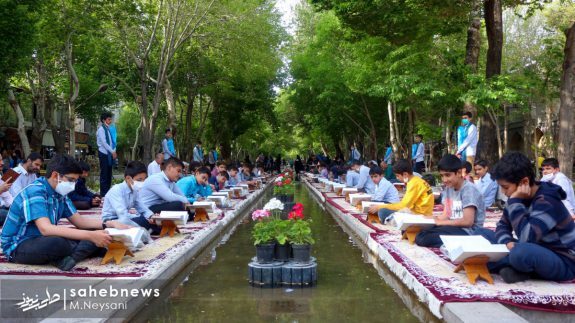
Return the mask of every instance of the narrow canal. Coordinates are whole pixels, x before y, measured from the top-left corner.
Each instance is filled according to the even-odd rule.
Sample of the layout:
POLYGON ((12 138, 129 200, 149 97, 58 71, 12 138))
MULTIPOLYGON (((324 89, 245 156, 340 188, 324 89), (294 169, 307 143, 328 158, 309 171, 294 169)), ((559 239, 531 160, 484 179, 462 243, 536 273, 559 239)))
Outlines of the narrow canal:
MULTIPOLYGON (((247 280, 247 263, 256 254, 250 235, 253 222, 242 222, 228 241, 213 252, 211 256, 192 272, 183 284, 176 288, 170 297, 165 301, 150 305, 146 312, 153 313, 149 322, 267 322, 273 321, 288 322, 415 322, 419 321, 405 305, 399 296, 380 276, 374 267, 365 263, 362 252, 342 230, 330 215, 315 203, 302 184, 296 191, 296 201, 304 204, 306 217, 311 217, 315 241, 312 255, 318 259, 318 285, 312 288, 296 289, 283 288, 273 289, 263 289, 250 287, 247 280)), ((271 197, 268 193, 263 199, 266 201, 271 197)))

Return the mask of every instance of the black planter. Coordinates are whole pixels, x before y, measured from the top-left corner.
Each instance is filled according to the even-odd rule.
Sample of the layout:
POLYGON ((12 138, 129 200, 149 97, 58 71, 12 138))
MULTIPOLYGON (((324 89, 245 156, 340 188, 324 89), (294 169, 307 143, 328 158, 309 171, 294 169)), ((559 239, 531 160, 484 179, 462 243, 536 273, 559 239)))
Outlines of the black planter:
POLYGON ((285 204, 284 202, 284 207, 280 215, 280 219, 283 220, 287 220, 290 212, 292 212, 293 206, 297 203, 293 202, 286 202, 285 204))
POLYGON ((310 261, 311 251, 311 245, 309 244, 292 244, 293 260, 293 261, 301 263, 307 263, 310 261))
POLYGON ((293 203, 294 201, 294 196, 292 195, 278 195, 274 197, 279 200, 281 202, 285 204, 288 203, 293 203))
POLYGON ((256 256, 259 263, 267 263, 272 262, 274 258, 275 244, 276 243, 266 243, 268 244, 264 244, 256 245, 256 256))
POLYGON ((289 243, 284 243, 286 244, 281 245, 278 243, 276 243, 275 248, 275 253, 274 257, 276 261, 288 261, 290 256, 290 247, 291 247, 289 243))

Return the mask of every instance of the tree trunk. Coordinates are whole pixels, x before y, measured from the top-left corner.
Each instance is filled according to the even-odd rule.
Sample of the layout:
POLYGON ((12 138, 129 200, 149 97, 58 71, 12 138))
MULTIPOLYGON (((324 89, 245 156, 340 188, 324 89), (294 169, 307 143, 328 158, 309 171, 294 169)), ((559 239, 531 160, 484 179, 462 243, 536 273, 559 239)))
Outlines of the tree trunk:
MULTIPOLYGON (((80 83, 77 75, 74 68, 73 63, 73 46, 71 38, 73 33, 69 33, 66 41, 64 53, 65 52, 66 65, 70 83, 68 102, 68 111, 69 143, 69 152, 70 156, 75 157, 75 123, 76 115, 75 111, 76 105, 76 101, 79 95, 80 83)), ((62 124, 66 124, 63 121, 62 124)))
MULTIPOLYGON (((481 18, 480 20, 481 12, 480 7, 478 4, 479 1, 475 1, 473 10, 470 15, 470 23, 467 34, 466 54, 464 64, 470 67, 470 68, 473 73, 477 73, 479 59, 481 40, 480 27, 481 29, 481 18)), ((475 116, 477 116, 477 107, 470 102, 464 102, 464 112, 471 112, 475 116)))
POLYGON ((140 122, 136 131, 136 136, 134 141, 134 145, 132 146, 131 153, 131 160, 137 160, 137 150, 139 142, 139 139, 142 127, 142 123, 140 119, 140 122))
POLYGON ((172 91, 171 83, 167 79, 164 85, 164 93, 166 101, 167 106, 168 118, 168 128, 172 129, 172 132, 175 136, 175 129, 177 124, 176 109, 173 90, 172 91))
MULTIPOLYGON (((15 96, 12 89, 8 83, 8 100, 10 105, 14 111, 17 117, 18 123, 17 131, 21 142, 22 150, 25 157, 29 155, 31 151, 30 147, 26 133, 24 116, 21 109, 20 105, 15 96)), ((5 157, 7 156, 2 156, 5 157)))
MULTIPOLYGON (((501 0, 485 0, 484 6, 486 27, 488 42, 488 48, 486 62, 486 78, 488 79, 500 74, 502 61, 503 34, 502 15, 502 5, 501 0)), ((481 118, 482 126, 482 135, 478 144, 478 154, 481 158, 486 159, 491 162, 495 162, 499 154, 498 151, 497 128, 494 121, 486 112, 481 118)))
POLYGON ((47 128, 47 123, 46 118, 52 118, 52 116, 46 114, 46 108, 48 104, 49 97, 48 93, 49 85, 47 79, 46 70, 42 59, 39 55, 35 57, 34 70, 37 76, 38 85, 36 86, 29 72, 27 76, 31 92, 32 92, 32 126, 30 140, 30 147, 32 151, 40 152, 42 146, 44 134, 47 128))
POLYGON ((559 128, 559 134, 558 157, 561 170, 567 177, 571 178, 572 174, 573 164, 574 134, 573 128, 575 104, 575 23, 566 31, 566 40, 564 52, 563 73, 561 81, 560 98, 559 119, 560 123, 559 128))
POLYGON ((407 142, 408 144, 407 157, 408 161, 413 159, 412 148, 414 141, 415 130, 414 132, 415 124, 415 118, 414 111, 411 107, 407 112, 408 116, 408 138, 407 142))
POLYGON ((398 142, 395 123, 396 123, 396 114, 394 104, 390 101, 388 101, 387 106, 388 114, 389 118, 390 134, 390 143, 392 147, 394 154, 396 158, 400 158, 399 151, 399 144, 398 142))

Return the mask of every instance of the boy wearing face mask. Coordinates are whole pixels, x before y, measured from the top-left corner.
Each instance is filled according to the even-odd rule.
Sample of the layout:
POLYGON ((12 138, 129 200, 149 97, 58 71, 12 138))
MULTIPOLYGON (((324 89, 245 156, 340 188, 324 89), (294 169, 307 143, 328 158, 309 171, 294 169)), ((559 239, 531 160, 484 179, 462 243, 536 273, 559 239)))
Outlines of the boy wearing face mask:
POLYGON ((86 185, 86 179, 89 175, 90 170, 90 166, 84 161, 77 162, 82 170, 82 174, 75 185, 75 189, 69 196, 77 210, 87 210, 91 208, 100 206, 101 201, 100 197, 89 190, 86 185))
POLYGON ((125 178, 124 182, 114 185, 108 192, 105 197, 102 213, 103 223, 113 220, 117 220, 122 223, 134 226, 139 226, 145 229, 152 235, 158 235, 162 229, 150 219, 154 213, 144 205, 139 197, 139 192, 143 186, 144 182, 147 177, 147 168, 141 161, 131 161, 126 167, 124 174, 125 178))
POLYGON ((562 201, 566 208, 569 212, 572 217, 575 217, 575 194, 573 188, 573 184, 571 180, 564 174, 560 170, 559 163, 556 158, 548 158, 544 159, 541 165, 543 175, 540 182, 547 182, 555 184, 561 187, 565 191, 566 195, 566 199, 562 200, 562 201))
POLYGON ((208 167, 201 167, 196 170, 194 175, 183 178, 177 182, 177 185, 183 193, 187 199, 189 203, 194 203, 195 201, 202 200, 206 197, 212 195, 212 189, 208 182, 211 173, 208 167))
POLYGON ((64 271, 69 271, 80 261, 87 258, 97 256, 103 256, 106 251, 105 247, 112 241, 111 237, 104 229, 108 227, 123 229, 130 227, 115 221, 109 221, 104 225, 100 219, 93 219, 80 216, 67 195, 74 190, 75 184, 82 171, 73 157, 65 155, 57 155, 50 160, 45 177, 36 180, 15 197, 2 232, 1 240, 3 252, 10 262, 35 265, 52 264, 64 271), (75 228, 57 225, 61 218, 66 218, 75 228))
POLYGON ((406 192, 401 201, 397 203, 388 204, 380 206, 372 206, 369 211, 371 213, 377 213, 382 223, 391 215, 397 211, 407 208, 413 213, 427 216, 431 216, 433 212, 434 198, 432 190, 430 186, 426 181, 419 177, 414 175, 411 163, 405 159, 399 159, 393 166, 394 173, 398 180, 406 184, 406 192))
POLYGON ((472 112, 465 112, 462 116, 462 121, 461 125, 458 130, 458 149, 456 154, 459 159, 470 162, 473 166, 476 153, 476 149, 478 141, 478 135, 477 128, 472 122, 472 112))

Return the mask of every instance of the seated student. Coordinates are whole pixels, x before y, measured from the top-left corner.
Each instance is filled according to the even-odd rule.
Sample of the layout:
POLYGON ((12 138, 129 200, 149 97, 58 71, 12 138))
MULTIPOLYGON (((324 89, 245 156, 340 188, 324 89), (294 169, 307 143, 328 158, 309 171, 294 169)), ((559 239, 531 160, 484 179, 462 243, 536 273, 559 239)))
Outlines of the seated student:
POLYGON ((366 166, 362 165, 361 161, 354 160, 351 167, 355 172, 359 173, 359 178, 357 183, 354 187, 358 189, 358 191, 362 191, 368 194, 373 194, 375 191, 375 185, 371 179, 369 174, 370 168, 366 166))
POLYGON ((33 182, 37 179, 37 174, 42 166, 44 160, 40 154, 36 152, 30 153, 25 162, 12 169, 21 175, 13 182, 10 190, 10 194, 14 197, 20 193, 25 187, 33 182))
POLYGON ((471 175, 473 168, 472 164, 468 161, 463 161, 461 164, 461 169, 462 177, 467 181, 471 183, 474 183, 473 177, 471 175))
POLYGON ((227 186, 229 187, 238 185, 241 181, 240 177, 238 173, 238 168, 235 166, 231 166, 228 173, 229 175, 227 186))
POLYGON ((209 178, 208 182, 212 190, 217 192, 226 187, 227 180, 229 179, 229 174, 225 171, 221 171, 217 176, 213 176, 209 178))
POLYGON ((329 173, 326 164, 323 162, 319 162, 318 164, 319 174, 320 172, 320 177, 323 178, 328 179, 329 177, 329 173))
POLYGON ((374 201, 388 203, 396 203, 400 201, 398 192, 394 185, 385 179, 383 170, 379 167, 375 167, 370 170, 370 176, 375 185, 375 192, 370 200, 374 201))
POLYGON ((443 243, 439 235, 471 235, 477 230, 483 227, 485 216, 485 209, 483 197, 476 187, 471 183, 463 178, 461 166, 461 160, 455 155, 447 154, 439 161, 438 166, 442 181, 446 188, 442 195, 442 203, 444 207, 444 213, 435 219, 435 226, 422 231, 416 236, 415 243, 420 246, 431 247, 440 247, 443 243))
POLYGON ((218 161, 216 165, 217 166, 213 168, 211 172, 211 176, 215 177, 220 173, 227 170, 227 165, 222 161, 218 161))
POLYGON ((505 282, 512 283, 526 280, 533 277, 546 280, 561 281, 575 279, 575 224, 561 200, 565 198, 566 194, 560 186, 546 182, 536 182, 533 167, 529 158, 519 152, 507 152, 495 166, 492 172, 492 176, 500 186, 504 194, 509 197, 506 207, 495 231, 496 243, 506 244, 510 254, 498 262, 490 264, 490 270, 499 273, 505 282))
POLYGON ((566 195, 566 199, 563 200, 563 203, 573 218, 575 215, 575 196, 572 181, 564 174, 560 171, 558 159, 554 158, 548 158, 542 161, 542 173, 543 175, 541 179, 542 182, 549 182, 555 184, 559 186, 565 191, 566 195))
POLYGON ((252 168, 253 168, 251 164, 245 163, 242 168, 242 170, 240 174, 239 173, 240 181, 248 184, 252 185, 256 184, 254 180, 255 176, 252 172, 252 168))
POLYGON ((494 204, 497 193, 498 187, 497 182, 493 181, 489 172, 488 162, 485 160, 479 160, 475 162, 474 169, 476 174, 478 178, 474 183, 484 198, 484 204, 487 209, 494 204))
MULTIPOLYGON (((3 182, 0 178, 0 228, 5 221, 9 209, 13 202, 13 198, 9 191, 12 184, 3 182)), ((4 169, 4 161, 1 154, 0 157, 0 169, 4 169)))
POLYGON ((145 206, 139 197, 139 193, 144 184, 144 182, 147 177, 147 170, 145 164, 139 161, 130 161, 125 169, 124 174, 125 179, 122 183, 114 185, 105 196, 102 213, 102 218, 104 223, 113 220, 117 220, 122 223, 134 226, 139 226, 145 228, 151 235, 158 235, 162 229, 150 218, 154 213, 145 206))
POLYGON ((186 210, 186 206, 189 202, 176 183, 180 177, 183 168, 183 164, 178 158, 170 158, 164 162, 164 171, 150 176, 146 179, 139 195, 144 205, 156 214, 162 211, 182 211, 186 210))
POLYGON ((123 229, 130 227, 115 221, 109 221, 104 225, 100 219, 93 219, 80 216, 67 195, 74 190, 74 186, 82 171, 72 156, 58 155, 52 158, 48 164, 46 176, 36 180, 15 197, 2 232, 1 241, 3 252, 9 262, 34 265, 51 264, 65 271, 71 270, 78 262, 89 257, 98 256, 103 256, 106 251, 105 247, 112 241, 111 236, 104 230, 106 227, 123 229), (57 225, 61 218, 66 218, 75 228, 57 225))
POLYGON ((434 198, 430 185, 421 178, 414 175, 411 162, 405 159, 399 159, 393 166, 394 173, 397 179, 406 185, 406 193, 400 202, 389 204, 382 206, 374 206, 370 208, 369 213, 377 213, 382 223, 392 214, 402 209, 407 208, 413 213, 427 216, 431 216, 433 212, 434 198))
POLYGON ((212 194, 212 190, 208 183, 210 172, 209 168, 202 166, 196 170, 195 174, 190 176, 185 177, 181 179, 176 184, 183 193, 187 199, 190 204, 196 201, 202 200, 206 197, 212 194))
POLYGON ((87 210, 91 208, 100 206, 101 200, 97 194, 90 192, 86 186, 86 179, 89 175, 90 167, 85 161, 77 162, 82 170, 82 173, 75 185, 75 190, 68 195, 70 199, 73 203, 77 210, 87 210))
POLYGON ((157 152, 155 158, 152 162, 150 162, 147 169, 148 173, 148 177, 154 174, 162 172, 161 167, 164 160, 164 154, 161 152, 157 152))
POLYGON ((354 187, 358 184, 359 178, 359 174, 355 171, 353 169, 349 168, 350 169, 347 169, 345 176, 345 183, 347 187, 354 187))
POLYGON ((254 173, 256 177, 261 177, 265 176, 265 170, 263 164, 260 163, 259 165, 258 163, 254 173))
POLYGON ((392 183, 394 183, 398 182, 393 172, 393 169, 391 165, 387 163, 386 159, 382 159, 379 165, 380 168, 384 171, 385 177, 386 179, 392 183))

